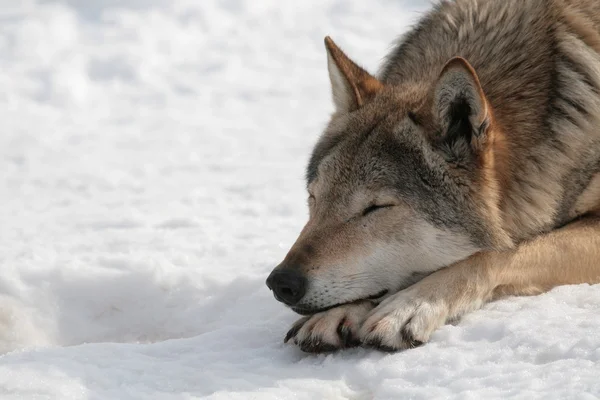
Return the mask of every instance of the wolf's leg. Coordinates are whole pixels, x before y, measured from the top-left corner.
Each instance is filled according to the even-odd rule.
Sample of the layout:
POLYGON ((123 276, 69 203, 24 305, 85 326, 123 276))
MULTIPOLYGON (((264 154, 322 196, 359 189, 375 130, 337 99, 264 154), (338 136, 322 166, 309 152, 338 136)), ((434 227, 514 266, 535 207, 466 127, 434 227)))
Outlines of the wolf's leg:
POLYGON ((358 340, 358 331, 367 314, 372 310, 374 306, 371 302, 363 301, 339 306, 330 310, 302 318, 295 323, 286 335, 284 342, 292 341, 300 347, 303 351, 316 353, 333 351, 344 348, 354 347, 360 344, 358 340))
POLYGON ((447 321, 479 308, 488 301, 507 295, 533 295, 543 293, 558 285, 600 282, 600 217, 588 217, 525 243, 510 251, 481 253, 434 273, 408 288, 388 298, 371 312, 361 327, 359 337, 364 344, 387 350, 395 350, 413 347, 427 341, 432 333, 447 321))

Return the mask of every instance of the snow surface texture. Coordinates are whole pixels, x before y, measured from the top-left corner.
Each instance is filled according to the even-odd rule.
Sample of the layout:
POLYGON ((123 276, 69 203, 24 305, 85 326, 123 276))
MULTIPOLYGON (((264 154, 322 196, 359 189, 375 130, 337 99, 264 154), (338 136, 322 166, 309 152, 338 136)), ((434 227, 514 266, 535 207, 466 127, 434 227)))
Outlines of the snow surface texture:
POLYGON ((296 316, 274 300, 263 281, 291 246, 307 217, 303 173, 310 150, 332 110, 322 37, 329 33, 353 57, 374 72, 393 41, 429 4, 395 0, 364 1, 194 0, 111 0, 40 2, 5 0, 0 3, 0 114, 0 200, 0 399, 359 399, 494 398, 593 399, 600 395, 600 289, 591 286, 563 287, 538 297, 506 299, 466 316, 458 325, 442 327, 425 347, 390 355, 360 348, 331 355, 307 355, 281 341, 296 316))

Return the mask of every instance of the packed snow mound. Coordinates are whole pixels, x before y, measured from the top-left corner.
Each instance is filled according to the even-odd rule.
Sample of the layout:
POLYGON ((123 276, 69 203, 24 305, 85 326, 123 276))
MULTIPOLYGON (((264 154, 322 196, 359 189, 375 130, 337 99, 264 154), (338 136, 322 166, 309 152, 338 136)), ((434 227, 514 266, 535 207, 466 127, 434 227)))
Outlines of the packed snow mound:
POLYGON ((0 141, 0 267, 0 397, 4 399, 363 399, 494 398, 593 399, 600 396, 600 295, 598 286, 561 287, 539 297, 509 299, 494 303, 435 333, 429 345, 392 355, 360 348, 329 355, 307 355, 281 341, 296 316, 275 301, 263 282, 272 268, 282 259, 307 218, 303 174, 310 150, 333 110, 322 38, 330 34, 346 52, 374 72, 392 43, 429 4, 417 1, 318 0, 302 2, 234 0, 118 0, 12 1, 0 1, 0 107, 2 118, 0 141))

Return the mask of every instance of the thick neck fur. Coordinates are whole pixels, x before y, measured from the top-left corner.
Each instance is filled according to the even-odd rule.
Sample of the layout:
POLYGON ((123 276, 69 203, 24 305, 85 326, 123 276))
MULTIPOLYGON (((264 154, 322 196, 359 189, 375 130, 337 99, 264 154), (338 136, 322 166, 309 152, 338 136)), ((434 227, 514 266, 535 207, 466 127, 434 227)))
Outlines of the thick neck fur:
POLYGON ((557 0, 513 0, 499 1, 477 0, 458 0, 451 2, 442 2, 411 31, 403 37, 382 68, 379 78, 386 84, 399 87, 408 86, 427 88, 436 80, 443 65, 452 57, 461 56, 468 60, 477 72, 495 119, 491 139, 482 158, 479 196, 486 204, 482 212, 495 221, 499 235, 509 242, 517 243, 564 224, 589 210, 577 209, 578 199, 600 170, 600 68, 600 57, 597 51, 600 46, 600 3, 590 0, 565 0, 569 6, 558 14, 557 0))

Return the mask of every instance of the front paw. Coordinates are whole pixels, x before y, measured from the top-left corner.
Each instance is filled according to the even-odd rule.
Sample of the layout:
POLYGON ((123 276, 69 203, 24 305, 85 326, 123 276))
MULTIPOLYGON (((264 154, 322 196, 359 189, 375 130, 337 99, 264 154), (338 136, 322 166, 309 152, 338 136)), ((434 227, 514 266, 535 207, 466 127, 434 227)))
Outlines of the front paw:
POLYGON ((433 295, 429 296, 419 292, 418 288, 413 286, 394 295, 384 301, 368 315, 359 332, 359 338, 363 345, 386 351, 394 351, 416 347, 426 342, 434 331, 445 323, 449 315, 449 310, 445 303, 433 295))
POLYGON ((303 351, 313 353, 329 352, 341 349, 359 346, 358 331, 367 314, 375 307, 372 303, 366 301, 339 306, 333 309, 300 319, 294 324, 287 334, 284 341, 286 343, 291 340, 303 351))

